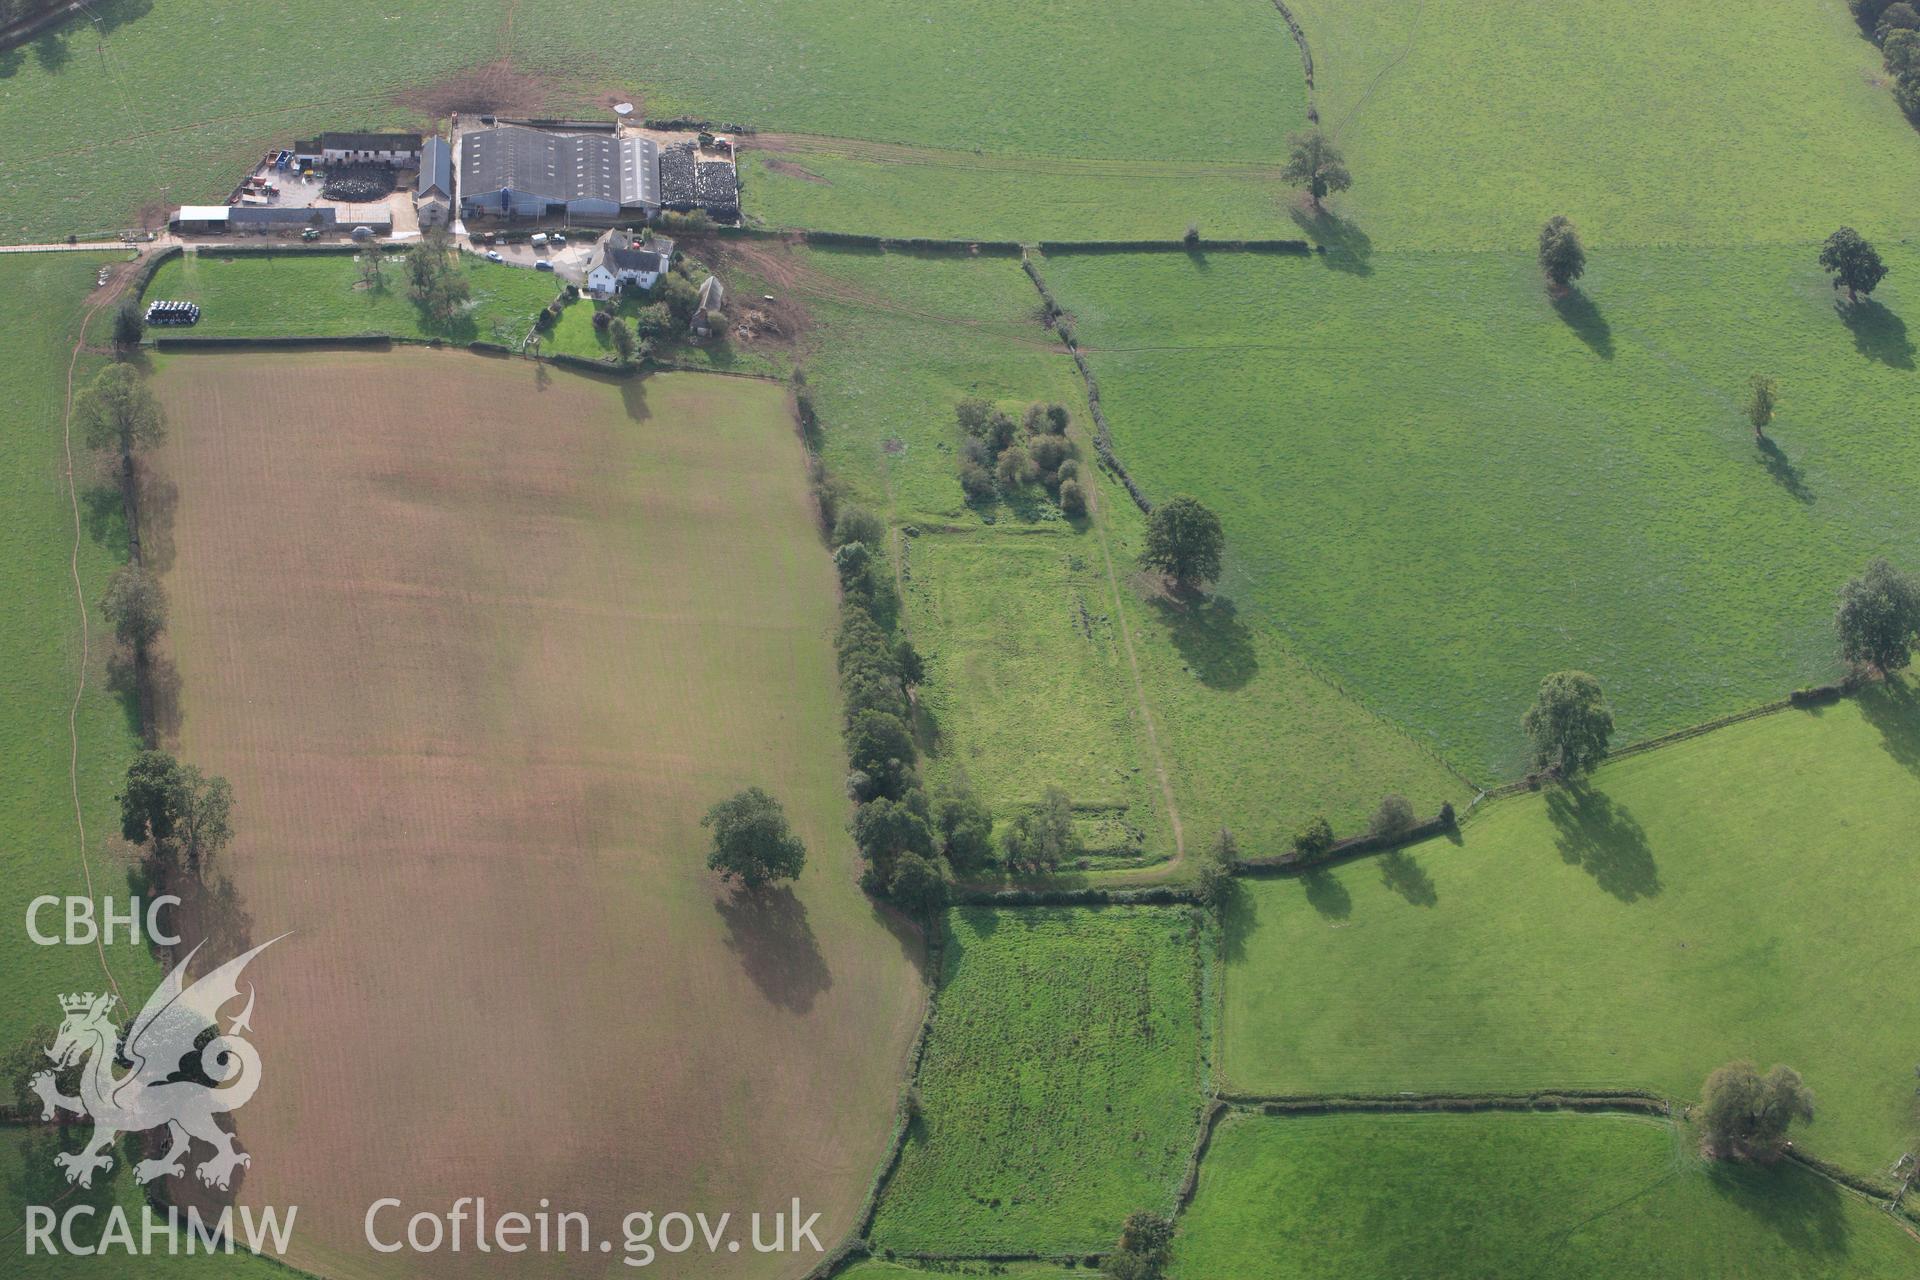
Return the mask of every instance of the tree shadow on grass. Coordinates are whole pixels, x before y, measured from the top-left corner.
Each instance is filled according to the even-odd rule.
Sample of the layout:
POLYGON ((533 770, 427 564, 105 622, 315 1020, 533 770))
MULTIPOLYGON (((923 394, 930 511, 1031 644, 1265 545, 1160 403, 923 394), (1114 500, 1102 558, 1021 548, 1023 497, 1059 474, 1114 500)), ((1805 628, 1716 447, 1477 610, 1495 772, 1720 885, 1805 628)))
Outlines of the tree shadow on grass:
POLYGON ((1373 270, 1370 260, 1374 250, 1371 239, 1358 225, 1324 209, 1312 214, 1297 205, 1288 210, 1294 223, 1320 252, 1321 259, 1328 268, 1361 276, 1371 275, 1373 270))
POLYGON ((1240 960, 1246 956, 1246 941, 1257 926, 1258 918, 1252 893, 1247 892, 1244 880, 1234 879, 1229 882, 1228 896, 1221 914, 1222 958, 1229 963, 1240 960))
POLYGON ((1260 667, 1252 647, 1252 632, 1238 620, 1235 604, 1226 597, 1171 599, 1156 594, 1151 602, 1169 631, 1172 643, 1203 684, 1213 689, 1236 690, 1247 686, 1260 667))
POLYGON ((1307 900, 1322 917, 1332 920, 1345 920, 1351 916, 1352 900, 1350 893, 1333 873, 1324 868, 1304 874, 1301 881, 1307 900))
POLYGON ((809 1010, 817 997, 832 986, 832 978, 807 919, 807 909, 789 887, 781 886, 753 891, 740 890, 715 899, 714 908, 727 927, 726 946, 738 956, 747 975, 770 1002, 800 1014, 809 1010))
POLYGON ((54 1163, 57 1155, 74 1152, 90 1141, 93 1127, 90 1121, 71 1122, 70 1113, 61 1110, 62 1123, 33 1126, 19 1143, 20 1167, 10 1179, 10 1199, 14 1205, 45 1206, 71 1224, 75 1244, 89 1248, 97 1246, 106 1229, 108 1208, 118 1200, 118 1180, 129 1167, 131 1142, 123 1136, 107 1150, 114 1160, 110 1168, 94 1171, 90 1188, 68 1183, 63 1169, 54 1163), (80 1206, 90 1207, 93 1212, 65 1216, 80 1206))
POLYGON ((1610 326, 1594 302, 1582 291, 1576 288, 1559 297, 1552 299, 1552 305, 1561 318, 1586 345, 1605 361, 1613 359, 1615 352, 1610 326))
POLYGON ((35 58, 42 70, 50 74, 58 74, 72 59, 72 53, 68 46, 64 31, 54 30, 41 35, 32 45, 35 58))
POLYGON ((1915 366, 1915 346, 1908 336, 1907 327, 1900 317, 1880 303, 1869 298, 1853 304, 1837 299, 1834 308, 1852 334, 1856 348, 1866 358, 1903 370, 1913 370, 1915 366))
POLYGON ((1434 907, 1438 900, 1437 890, 1430 876, 1411 854, 1403 849, 1390 852, 1380 859, 1381 877, 1383 885, 1397 893, 1413 906, 1434 907))
MULTIPOLYGON (((156 741, 163 745, 177 740, 182 724, 181 676, 172 659, 163 652, 150 652, 147 660, 146 691, 156 741)), ((126 645, 116 645, 107 659, 107 686, 120 702, 130 730, 137 736, 143 734, 139 680, 133 653, 126 645)))
POLYGON ((165 573, 173 567, 175 556, 173 528, 179 500, 179 487, 171 480, 153 473, 151 469, 142 468, 137 476, 138 526, 142 564, 153 573, 165 573))
POLYGON ((1849 1231, 1840 1190, 1832 1183, 1784 1159, 1770 1164, 1716 1159, 1707 1166, 1708 1183, 1717 1193, 1749 1215, 1757 1228, 1772 1232, 1785 1247, 1799 1254, 1838 1254, 1847 1250, 1849 1231))
POLYGON ((127 544, 124 504, 118 485, 102 482, 88 487, 80 496, 85 524, 89 537, 98 544, 124 549, 127 544))
POLYGON ((1802 473, 1772 439, 1763 437, 1755 443, 1762 463, 1771 477, 1791 497, 1805 505, 1815 502, 1815 494, 1806 484, 1802 473))
POLYGON ((1892 679, 1862 688, 1856 699, 1863 716, 1882 736, 1883 746, 1895 761, 1914 774, 1920 777, 1920 699, 1909 682, 1903 679, 1892 679))
POLYGON ((1645 832, 1629 810, 1584 783, 1575 782, 1549 791, 1546 797, 1547 812, 1556 829, 1556 845, 1565 862, 1584 867, 1602 889, 1625 902, 1656 895, 1663 889, 1645 832))

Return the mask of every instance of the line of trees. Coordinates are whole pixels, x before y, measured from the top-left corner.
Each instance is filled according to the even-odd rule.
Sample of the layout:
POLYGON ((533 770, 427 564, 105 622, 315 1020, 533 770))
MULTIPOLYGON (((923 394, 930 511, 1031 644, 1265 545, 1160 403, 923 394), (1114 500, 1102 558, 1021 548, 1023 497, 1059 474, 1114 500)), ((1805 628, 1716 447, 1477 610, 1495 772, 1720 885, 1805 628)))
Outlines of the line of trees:
POLYGON ((1850 10, 1864 33, 1882 50, 1884 66, 1892 80, 1896 102, 1916 123, 1920 123, 1920 9, 1910 0, 1848 0, 1850 10))

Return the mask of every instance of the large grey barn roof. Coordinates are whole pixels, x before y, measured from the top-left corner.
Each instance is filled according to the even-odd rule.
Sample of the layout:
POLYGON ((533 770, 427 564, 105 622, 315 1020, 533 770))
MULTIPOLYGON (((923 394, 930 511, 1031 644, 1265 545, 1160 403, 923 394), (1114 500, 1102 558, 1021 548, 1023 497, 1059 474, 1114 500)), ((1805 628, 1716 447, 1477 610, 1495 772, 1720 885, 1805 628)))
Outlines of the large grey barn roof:
POLYGON ((659 204, 658 152, 651 140, 602 134, 562 134, 512 125, 466 134, 461 145, 461 188, 469 195, 507 189, 554 202, 588 199, 607 200, 623 206, 659 204))
POLYGON ((427 139, 422 151, 416 191, 422 197, 436 189, 443 194, 450 197, 453 191, 451 172, 451 148, 445 140, 436 137, 427 139))

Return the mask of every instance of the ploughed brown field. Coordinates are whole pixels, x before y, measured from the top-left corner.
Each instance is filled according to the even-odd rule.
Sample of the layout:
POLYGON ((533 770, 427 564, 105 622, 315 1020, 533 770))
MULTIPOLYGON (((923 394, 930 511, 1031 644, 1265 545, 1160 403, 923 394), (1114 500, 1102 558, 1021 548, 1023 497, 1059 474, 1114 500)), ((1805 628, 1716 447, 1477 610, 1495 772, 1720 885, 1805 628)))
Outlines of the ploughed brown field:
POLYGON ((243 1203, 300 1206, 291 1263, 331 1276, 623 1274, 619 1221, 629 1210, 733 1212, 738 1254, 660 1256, 651 1274, 798 1276, 817 1255, 756 1255, 743 1215, 802 1204, 829 1249, 850 1228, 885 1146, 909 1042, 922 1010, 919 936, 876 912, 855 888, 830 638, 835 616, 831 567, 813 530, 799 444, 780 388, 716 375, 669 374, 622 385, 459 352, 176 354, 155 375, 173 429, 150 484, 145 540, 171 594, 170 654, 179 687, 159 716, 169 746, 234 784, 236 839, 217 864, 232 886, 202 908, 210 952, 293 932, 250 967, 265 1083, 234 1120, 253 1161, 239 1192, 243 1203), (393 1240, 412 1211, 443 1213, 461 1196, 486 1196, 489 1214, 577 1209, 592 1215, 596 1252, 550 1256, 372 1251, 362 1221, 374 1199, 402 1200, 378 1225, 393 1240), (811 854, 795 891, 738 903, 704 867, 706 806, 749 783, 780 796, 811 854))

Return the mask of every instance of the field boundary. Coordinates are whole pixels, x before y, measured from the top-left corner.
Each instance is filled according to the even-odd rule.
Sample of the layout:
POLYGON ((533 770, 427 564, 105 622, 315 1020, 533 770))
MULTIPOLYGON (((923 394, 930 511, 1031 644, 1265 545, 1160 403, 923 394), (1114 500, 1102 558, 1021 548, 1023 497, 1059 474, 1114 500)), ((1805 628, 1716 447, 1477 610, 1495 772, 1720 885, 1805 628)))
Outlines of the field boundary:
POLYGON ((1287 26, 1301 57, 1307 94, 1307 118, 1310 123, 1318 124, 1318 116, 1314 98, 1315 92, 1314 65, 1308 39, 1301 25, 1283 0, 1273 0, 1274 6, 1287 26))

